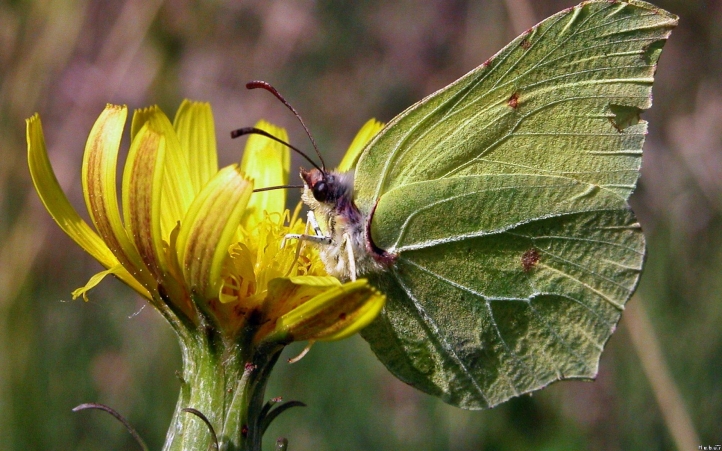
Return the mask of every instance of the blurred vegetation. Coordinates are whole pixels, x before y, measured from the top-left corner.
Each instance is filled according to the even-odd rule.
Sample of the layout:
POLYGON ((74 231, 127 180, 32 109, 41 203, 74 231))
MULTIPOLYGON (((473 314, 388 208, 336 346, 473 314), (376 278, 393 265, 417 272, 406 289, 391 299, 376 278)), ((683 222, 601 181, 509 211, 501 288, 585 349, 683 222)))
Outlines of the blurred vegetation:
MULTIPOLYGON (((70 413, 73 406, 90 401, 109 404, 128 417, 153 449, 160 449, 177 394, 180 357, 174 337, 158 315, 118 281, 105 282, 91 293, 91 302, 71 301, 69 295, 100 267, 59 231, 34 194, 25 162, 24 119, 37 111, 42 115, 51 158, 60 181, 76 206, 83 207, 79 176, 84 139, 106 102, 127 104, 132 108, 158 103, 171 116, 184 97, 213 103, 223 165, 240 158, 242 143, 230 141, 228 131, 264 118, 290 129, 292 141, 306 147, 304 134, 291 115, 267 93, 245 91, 244 83, 255 78, 272 82, 304 116, 330 163, 336 163, 355 132, 369 116, 387 121, 414 101, 446 85, 488 58, 522 30, 576 1, 484 0, 373 1, 285 0, 274 1, 110 0, 0 1, 0 365, 0 442, 3 450, 108 450, 137 449, 119 423, 101 412, 70 413)), ((722 442, 722 114, 722 5, 719 1, 657 0, 656 4, 682 17, 662 55, 655 85, 654 107, 644 115, 651 122, 640 187, 631 200, 648 237, 649 255, 639 291, 606 349, 596 383, 565 382, 482 413, 461 411, 415 391, 390 376, 358 337, 338 343, 316 345, 308 356, 295 365, 280 364, 267 395, 302 400, 309 406, 283 414, 267 435, 269 447, 279 434, 289 438, 291 450, 595 450, 676 449, 674 428, 685 430, 684 419, 673 414, 688 412, 699 445, 722 442), (667 365, 645 374, 640 356, 654 358, 657 345, 667 365), (641 341, 632 341, 630 332, 641 333, 641 341), (664 402, 681 394, 678 404, 664 402)))

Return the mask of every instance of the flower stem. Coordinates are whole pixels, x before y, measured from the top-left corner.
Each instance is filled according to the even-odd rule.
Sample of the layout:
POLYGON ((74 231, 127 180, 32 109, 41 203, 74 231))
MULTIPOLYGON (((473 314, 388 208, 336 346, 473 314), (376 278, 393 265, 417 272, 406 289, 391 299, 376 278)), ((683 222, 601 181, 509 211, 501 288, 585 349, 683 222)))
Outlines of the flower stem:
POLYGON ((226 451, 261 451, 264 397, 269 376, 282 350, 282 346, 260 348, 226 339, 213 328, 207 328, 208 334, 201 333, 189 334, 180 340, 183 362, 180 396, 166 438, 164 451, 193 451, 209 449, 214 440, 211 430, 200 418, 182 410, 188 408, 194 409, 202 414, 217 432, 220 449, 226 451))
POLYGON ((244 366, 244 374, 238 382, 236 390, 229 409, 229 414, 226 418, 223 429, 224 440, 229 444, 228 450, 235 449, 246 451, 252 451, 261 450, 263 432, 264 406, 264 394, 270 374, 280 355, 281 348, 268 354, 257 352, 252 360, 248 361, 244 366), (231 444, 239 444, 234 448, 230 447, 231 444))

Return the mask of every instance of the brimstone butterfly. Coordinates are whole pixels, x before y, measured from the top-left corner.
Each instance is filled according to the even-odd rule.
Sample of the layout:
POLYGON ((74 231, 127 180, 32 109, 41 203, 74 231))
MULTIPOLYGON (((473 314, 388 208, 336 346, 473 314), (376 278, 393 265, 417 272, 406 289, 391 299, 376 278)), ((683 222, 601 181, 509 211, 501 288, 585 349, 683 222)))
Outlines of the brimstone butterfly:
POLYGON ((355 171, 341 174, 318 168, 301 172, 306 187, 303 196, 320 224, 320 246, 328 271, 341 278, 364 276, 387 295, 387 305, 378 319, 361 333, 383 363, 402 380, 449 403, 467 408, 486 408, 562 379, 595 377, 599 357, 639 279, 646 249, 641 229, 626 201, 637 183, 647 124, 638 115, 651 106, 651 90, 658 56, 678 17, 643 1, 589 1, 556 14, 528 30, 479 67, 412 106, 390 121, 356 157, 355 171))

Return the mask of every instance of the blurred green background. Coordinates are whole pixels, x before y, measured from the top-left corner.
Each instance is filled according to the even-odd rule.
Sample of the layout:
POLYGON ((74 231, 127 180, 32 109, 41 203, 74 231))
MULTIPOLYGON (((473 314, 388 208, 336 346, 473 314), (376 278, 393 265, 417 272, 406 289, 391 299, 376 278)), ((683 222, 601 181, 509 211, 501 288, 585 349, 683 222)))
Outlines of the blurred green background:
MULTIPOLYGON (((109 404, 128 418, 154 450, 161 447, 178 391, 179 350, 169 327, 129 289, 110 279, 91 293, 91 302, 71 301, 70 293, 101 268, 56 227, 33 191, 25 159, 24 118, 41 113, 51 158, 61 183, 75 205, 84 211, 79 176, 84 140, 105 103, 123 103, 135 108, 157 103, 171 116, 184 97, 213 103, 222 164, 239 159, 243 143, 230 140, 228 131, 264 118, 289 129, 292 142, 308 149, 306 138, 292 116, 267 93, 244 89, 245 81, 262 78, 274 84, 304 116, 331 166, 336 163, 358 128, 371 116, 386 121, 421 97, 443 87, 487 59, 521 31, 558 10, 576 4, 574 0, 279 1, 89 0, 4 1, 0 2, 0 378, 0 448, 4 450, 115 450, 138 449, 121 425, 101 412, 71 413, 73 406, 91 401, 109 404)), ((390 376, 358 336, 340 343, 319 344, 297 365, 279 364, 267 395, 302 400, 309 406, 284 413, 266 435, 269 446, 280 434, 289 438, 291 451, 354 450, 625 450, 692 449, 722 441, 722 5, 721 1, 658 0, 655 4, 682 16, 659 62, 653 108, 644 115, 650 122, 641 183, 631 202, 647 234, 649 253, 641 285, 603 355, 597 382, 563 382, 488 411, 464 412, 417 392, 390 376)))

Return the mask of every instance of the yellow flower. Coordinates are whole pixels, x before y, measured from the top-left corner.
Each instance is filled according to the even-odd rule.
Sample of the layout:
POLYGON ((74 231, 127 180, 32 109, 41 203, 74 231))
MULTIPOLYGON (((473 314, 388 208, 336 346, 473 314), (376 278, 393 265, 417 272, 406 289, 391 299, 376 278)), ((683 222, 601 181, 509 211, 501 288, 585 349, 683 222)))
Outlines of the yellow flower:
MULTIPOLYGON (((289 149, 263 136, 253 135, 248 140, 242 162, 218 170, 214 124, 210 104, 184 101, 172 123, 157 106, 134 112, 130 133, 131 143, 122 176, 119 206, 116 190, 117 155, 127 116, 127 107, 108 105, 95 123, 87 140, 82 167, 83 192, 93 228, 80 217, 60 188, 48 159, 39 115, 27 119, 28 160, 32 178, 40 198, 61 229, 106 268, 73 294, 85 296, 108 273, 116 276, 150 301, 176 329, 210 323, 229 336, 252 331, 255 343, 272 338, 279 341, 336 339, 346 337, 372 321, 386 300, 363 279, 346 285, 327 275, 314 246, 280 245, 287 233, 302 233, 306 225, 299 219, 300 205, 292 215, 285 208, 285 189, 253 193, 254 184, 258 187, 288 184, 290 161, 289 149)), ((353 165, 365 143, 379 130, 374 120, 363 127, 343 164, 353 165)), ((286 141, 286 131, 261 121, 256 126, 286 141)))

